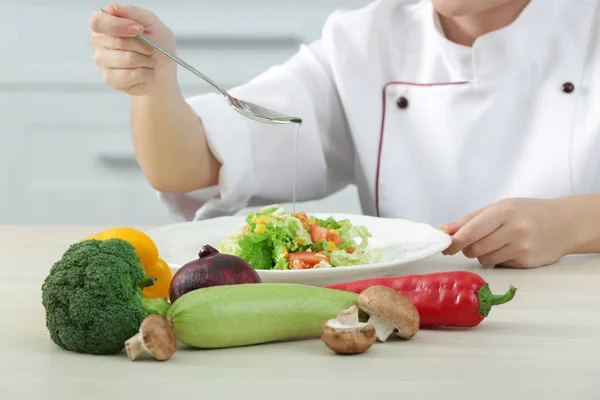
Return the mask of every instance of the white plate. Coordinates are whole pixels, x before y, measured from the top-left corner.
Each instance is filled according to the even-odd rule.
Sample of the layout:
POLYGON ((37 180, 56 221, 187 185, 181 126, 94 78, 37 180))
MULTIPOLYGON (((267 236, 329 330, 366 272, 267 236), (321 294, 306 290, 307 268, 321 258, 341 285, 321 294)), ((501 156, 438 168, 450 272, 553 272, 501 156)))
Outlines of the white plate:
MULTIPOLYGON (((369 248, 382 250, 379 262, 363 265, 322 269, 300 270, 257 270, 263 282, 296 283, 319 286, 375 277, 390 276, 400 273, 403 265, 430 257, 448 248, 452 241, 451 237, 443 232, 428 225, 400 219, 379 218, 360 215, 336 214, 311 214, 322 219, 332 216, 337 220, 348 219, 355 225, 365 225, 373 236, 369 241, 369 248)), ((202 246, 208 244, 219 250, 219 244, 225 237, 238 231, 246 224, 244 216, 233 216, 175 224, 153 229, 146 232, 157 244, 161 256, 171 267, 175 271, 186 263, 197 258, 202 246)))

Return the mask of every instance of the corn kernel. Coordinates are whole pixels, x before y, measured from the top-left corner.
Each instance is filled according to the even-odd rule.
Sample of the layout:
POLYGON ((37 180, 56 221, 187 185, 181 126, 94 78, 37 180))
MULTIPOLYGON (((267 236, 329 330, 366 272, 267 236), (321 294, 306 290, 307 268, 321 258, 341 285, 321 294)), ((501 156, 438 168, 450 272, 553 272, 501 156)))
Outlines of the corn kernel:
POLYGON ((254 231, 257 233, 261 234, 265 232, 266 228, 266 227, 263 223, 259 223, 256 227, 254 231))
POLYGON ((310 219, 306 222, 310 225, 316 224, 316 220, 314 219, 310 219))
POLYGON ((299 245, 304 245, 304 241, 299 237, 298 238, 297 236, 296 241, 299 245))
POLYGON ((296 214, 295 217, 296 218, 302 221, 306 222, 307 218, 304 214, 296 214))
POLYGON ((328 251, 332 251, 336 249, 336 247, 335 242, 331 241, 328 241, 328 251))
POLYGON ((273 218, 266 216, 258 216, 260 217, 255 217, 253 220, 253 222, 257 223, 268 224, 273 218))
POLYGON ((287 258, 289 254, 287 248, 284 247, 282 250, 282 252, 285 258, 287 258))

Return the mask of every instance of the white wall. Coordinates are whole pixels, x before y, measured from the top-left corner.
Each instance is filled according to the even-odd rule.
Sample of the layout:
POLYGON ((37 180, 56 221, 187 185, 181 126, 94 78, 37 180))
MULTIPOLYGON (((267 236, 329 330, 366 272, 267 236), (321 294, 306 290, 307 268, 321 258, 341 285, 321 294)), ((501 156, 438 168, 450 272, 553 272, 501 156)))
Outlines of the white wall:
MULTIPOLYGON (((106 5, 105 1, 85 0, 56 0, 52 2, 28 0, 12 1, 1 0, 0 24, 0 223, 156 225, 170 222, 136 163, 129 130, 129 97, 107 88, 92 61, 93 50, 89 42, 89 18, 93 11, 106 5)), ((353 8, 367 4, 368 0, 247 1, 239 0, 198 0, 176 1, 140 0, 136 5, 154 10, 174 31, 180 42, 180 55, 226 88, 244 82, 271 65, 283 61, 296 51, 298 44, 316 39, 327 16, 336 8, 353 8)), ((351 187, 325 200, 297 205, 310 212, 361 212, 355 188, 351 187)), ((181 71, 182 87, 186 94, 201 93, 210 89, 187 71, 181 71)))

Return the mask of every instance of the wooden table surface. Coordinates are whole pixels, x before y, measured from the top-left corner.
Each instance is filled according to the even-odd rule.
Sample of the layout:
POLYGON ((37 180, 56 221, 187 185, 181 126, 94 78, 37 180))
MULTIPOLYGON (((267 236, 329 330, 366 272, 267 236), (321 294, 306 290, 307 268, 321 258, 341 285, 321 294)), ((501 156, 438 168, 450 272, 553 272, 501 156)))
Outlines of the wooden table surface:
POLYGON ((107 357, 82 355, 64 351, 51 342, 45 326, 45 316, 41 301, 41 285, 51 266, 70 244, 104 227, 18 227, 0 226, 0 251, 2 267, 0 315, 0 399, 141 399, 316 399, 405 399, 483 400, 494 399, 537 399, 600 400, 600 256, 582 256, 565 258, 555 265, 535 270, 521 270, 481 268, 473 261, 460 256, 450 257, 436 256, 407 266, 406 273, 454 269, 469 269, 481 274, 495 292, 503 292, 512 284, 518 287, 517 295, 512 302, 496 308, 479 327, 469 330, 421 330, 412 341, 377 344, 363 355, 348 357, 337 356, 326 349, 319 339, 222 350, 179 350, 170 361, 162 363, 151 361, 129 362, 124 354, 107 357))

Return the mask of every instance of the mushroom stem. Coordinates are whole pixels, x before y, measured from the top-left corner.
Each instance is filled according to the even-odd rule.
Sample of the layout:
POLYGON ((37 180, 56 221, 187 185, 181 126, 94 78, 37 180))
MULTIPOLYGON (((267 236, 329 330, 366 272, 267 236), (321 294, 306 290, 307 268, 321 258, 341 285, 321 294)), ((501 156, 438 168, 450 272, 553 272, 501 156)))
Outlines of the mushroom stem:
POLYGON ((134 361, 136 359, 142 354, 149 351, 145 348, 141 333, 140 332, 126 341, 125 344, 127 355, 130 361, 134 361))
POLYGON ((364 326, 365 324, 359 322, 359 310, 357 306, 353 306, 340 312, 337 317, 337 322, 338 324, 350 327, 357 326, 364 326))
POLYGON ((177 343, 176 338, 171 329, 170 323, 164 318, 157 314, 149 314, 142 322, 138 333, 125 341, 125 346, 129 360, 133 361, 141 355, 146 352, 157 360, 162 361, 168 360, 176 351, 177 343))
POLYGON ((395 332, 395 327, 384 319, 375 315, 369 317, 368 323, 372 325, 375 329, 377 339, 382 342, 384 342, 395 332))
POLYGON ((384 342, 394 333, 402 339, 410 339, 417 333, 420 323, 420 317, 415 305, 405 296, 387 286, 376 285, 368 288, 360 293, 357 306, 370 316, 368 323, 372 325, 375 329, 378 341, 384 342))

